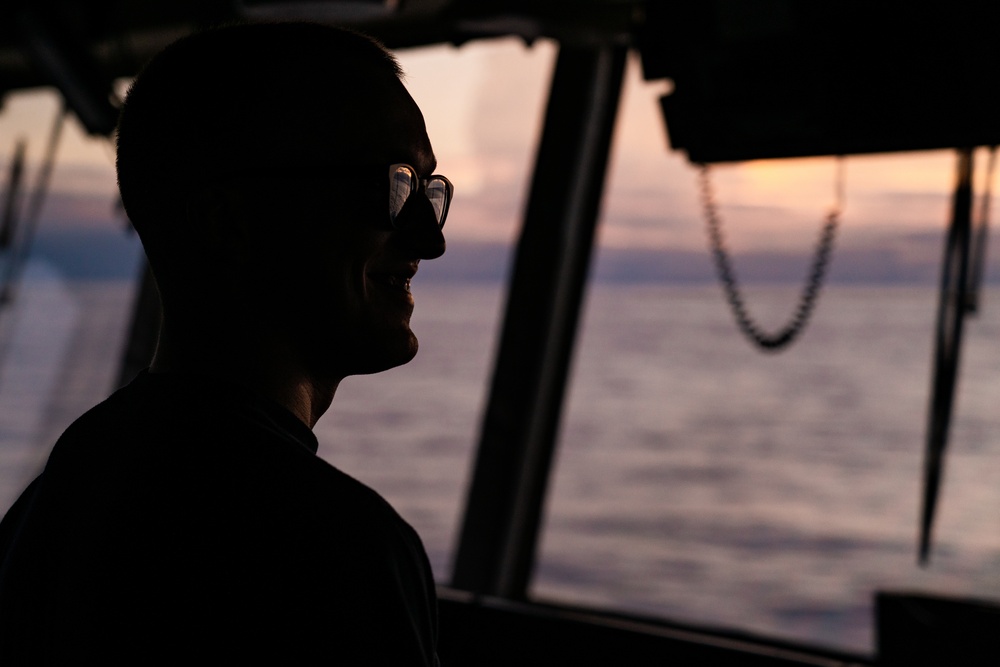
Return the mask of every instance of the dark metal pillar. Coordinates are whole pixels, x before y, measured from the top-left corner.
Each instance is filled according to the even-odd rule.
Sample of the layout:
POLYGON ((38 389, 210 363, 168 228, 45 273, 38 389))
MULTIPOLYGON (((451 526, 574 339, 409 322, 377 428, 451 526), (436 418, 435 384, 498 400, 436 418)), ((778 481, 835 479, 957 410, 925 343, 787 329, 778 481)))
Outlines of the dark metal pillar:
POLYGON ((25 158, 27 145, 25 139, 20 139, 15 147, 2 207, 3 211, 0 220, 0 252, 6 251, 12 244, 17 235, 25 158))
POLYGON ((626 47, 605 45, 593 47, 561 47, 555 68, 542 136, 510 288, 504 327, 458 548, 452 584, 457 588, 511 598, 525 597, 534 559, 538 531, 597 220, 627 51, 626 47))
POLYGON ((929 558, 933 522, 942 475, 957 378, 967 301, 970 251, 971 219, 973 192, 973 149, 961 149, 958 154, 958 177, 953 197, 952 218, 948 233, 942 270, 936 333, 932 392, 927 435, 919 546, 919 563, 926 566, 929 558))

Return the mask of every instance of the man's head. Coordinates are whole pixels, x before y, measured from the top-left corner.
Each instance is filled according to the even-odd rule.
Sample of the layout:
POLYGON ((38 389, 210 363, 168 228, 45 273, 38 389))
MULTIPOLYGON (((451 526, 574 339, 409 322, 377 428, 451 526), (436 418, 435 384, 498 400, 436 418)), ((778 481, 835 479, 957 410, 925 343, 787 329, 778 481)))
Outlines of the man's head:
POLYGON ((419 260, 442 255, 445 243, 429 200, 412 196, 393 224, 388 215, 389 165, 406 163, 425 179, 436 164, 420 112, 402 85, 396 61, 377 43, 354 33, 312 24, 264 24, 227 27, 182 39, 153 59, 131 88, 118 128, 118 176, 123 203, 143 242, 160 289, 167 322, 196 326, 213 312, 239 312, 256 330, 246 335, 269 335, 314 373, 337 376, 378 371, 408 361, 416 351, 416 340, 408 328, 412 304, 407 284, 419 260))

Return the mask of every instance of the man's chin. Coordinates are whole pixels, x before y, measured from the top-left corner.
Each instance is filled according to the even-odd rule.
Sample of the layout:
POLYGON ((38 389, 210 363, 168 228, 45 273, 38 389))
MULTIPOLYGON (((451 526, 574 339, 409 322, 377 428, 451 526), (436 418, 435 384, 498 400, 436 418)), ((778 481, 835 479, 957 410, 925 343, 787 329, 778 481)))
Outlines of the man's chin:
POLYGON ((357 356, 352 365, 354 369, 348 375, 367 375, 381 372, 407 364, 416 356, 419 347, 417 338, 410 332, 408 336, 408 341, 392 345, 384 345, 376 349, 369 349, 363 354, 357 356))

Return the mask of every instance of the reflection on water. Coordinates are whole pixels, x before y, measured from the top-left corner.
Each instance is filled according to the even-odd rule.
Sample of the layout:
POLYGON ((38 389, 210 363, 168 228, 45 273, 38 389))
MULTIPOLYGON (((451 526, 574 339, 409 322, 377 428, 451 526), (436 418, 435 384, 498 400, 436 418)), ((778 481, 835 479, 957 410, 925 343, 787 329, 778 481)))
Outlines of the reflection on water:
MULTIPOLYGON (((575 376, 534 594, 603 604, 865 651, 872 649, 871 600, 875 588, 910 587, 1000 597, 1000 421, 991 401, 1000 393, 1000 315, 987 305, 982 318, 971 323, 932 568, 923 572, 915 566, 918 507, 936 295, 933 288, 831 288, 820 303, 816 318, 799 343, 779 356, 757 354, 739 337, 716 288, 598 288, 593 292, 575 376)), ((752 300, 776 326, 795 302, 794 288, 755 289, 752 300)))
MULTIPOLYGON (((870 652, 872 591, 908 587, 1000 599, 1000 413, 993 404, 1000 391, 1000 315, 987 300, 981 318, 970 323, 931 568, 916 568, 917 518, 935 303, 934 288, 830 288, 821 298, 815 320, 793 349, 776 357, 757 354, 739 337, 716 287, 595 286, 591 294, 573 376, 533 590, 536 597, 600 605, 870 652)), ((446 580, 495 346, 502 291, 497 285, 445 285, 415 281, 415 328, 422 350, 413 364, 376 376, 350 378, 342 384, 332 410, 317 426, 323 457, 380 490, 422 534, 439 580, 446 580)), ((31 330, 62 341, 61 355, 89 368, 93 382, 81 382, 82 373, 32 377, 8 371, 19 357, 9 355, 0 380, 1 457, 5 475, 29 449, 15 446, 25 432, 60 427, 81 401, 94 402, 114 376, 96 350, 117 345, 110 330, 124 326, 125 315, 107 315, 131 302, 127 289, 106 284, 63 289, 58 315, 20 321, 22 341, 33 341, 31 330), (47 406, 44 418, 30 415, 25 400, 47 406), (39 394, 52 387, 64 390, 55 404, 39 394)), ((794 289, 756 288, 748 295, 752 306, 776 327, 795 300, 794 289)), ((7 474, 0 492, 9 499, 18 484, 7 474)))

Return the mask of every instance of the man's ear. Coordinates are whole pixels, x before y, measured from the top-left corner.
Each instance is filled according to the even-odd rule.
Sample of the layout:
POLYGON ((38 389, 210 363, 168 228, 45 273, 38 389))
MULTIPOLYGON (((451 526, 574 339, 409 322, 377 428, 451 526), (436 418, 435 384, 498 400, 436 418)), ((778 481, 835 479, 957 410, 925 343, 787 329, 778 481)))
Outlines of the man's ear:
POLYGON ((218 185, 210 185, 202 188, 188 198, 186 210, 187 221, 192 232, 192 238, 198 239, 205 251, 215 256, 216 260, 243 263, 251 261, 254 251, 253 230, 245 195, 235 188, 218 185))

